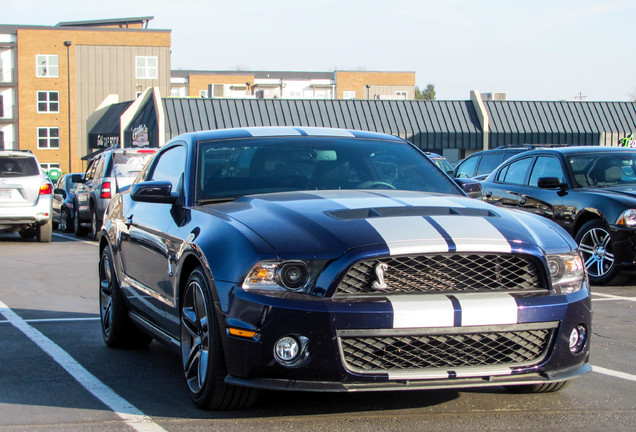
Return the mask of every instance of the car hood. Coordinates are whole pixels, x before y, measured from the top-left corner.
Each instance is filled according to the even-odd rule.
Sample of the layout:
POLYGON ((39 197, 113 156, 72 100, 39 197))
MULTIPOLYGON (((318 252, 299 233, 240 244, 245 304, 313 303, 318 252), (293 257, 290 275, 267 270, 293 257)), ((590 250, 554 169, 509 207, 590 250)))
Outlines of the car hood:
POLYGON ((597 188, 584 188, 579 191, 584 191, 589 193, 593 193, 599 195, 607 196, 620 197, 631 199, 636 198, 636 185, 629 186, 620 186, 597 188))
POLYGON ((201 206, 203 211, 234 219, 252 230, 273 247, 281 258, 333 259, 354 248, 368 248, 370 253, 379 252, 394 255, 418 253, 453 252, 496 252, 505 253, 539 248, 546 253, 570 251, 576 246, 567 233, 551 221, 523 212, 508 211, 467 197, 402 191, 316 191, 272 194, 243 197, 228 203, 201 206))

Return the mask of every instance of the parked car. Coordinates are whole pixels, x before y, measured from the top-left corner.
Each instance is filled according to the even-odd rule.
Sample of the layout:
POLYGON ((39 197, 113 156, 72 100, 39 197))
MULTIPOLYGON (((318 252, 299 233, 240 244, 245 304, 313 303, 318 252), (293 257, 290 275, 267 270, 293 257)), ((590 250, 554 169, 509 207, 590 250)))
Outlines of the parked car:
POLYGON ((35 155, 29 151, 9 150, 0 150, 0 232, 18 232, 22 238, 35 238, 41 242, 50 242, 52 238, 52 184, 44 174, 35 155))
POLYGON ((528 145, 524 146, 508 146, 477 152, 471 155, 457 163, 452 174, 452 178, 472 178, 478 180, 483 180, 499 165, 511 157, 524 152, 532 150, 535 147, 528 145))
POLYGON ((519 209, 543 216, 557 223, 573 236, 578 244, 591 282, 598 284, 616 283, 625 277, 628 271, 635 270, 636 253, 634 247, 636 243, 636 149, 609 147, 584 146, 536 150, 524 153, 511 159, 501 166, 482 183, 483 200, 504 207, 519 209))
POLYGON ((592 333, 590 291, 576 244, 564 230, 544 218, 519 212, 510 212, 470 198, 421 151, 403 139, 384 134, 336 129, 286 127, 217 130, 180 135, 161 148, 128 190, 115 195, 108 206, 99 245, 99 294, 102 334, 107 346, 145 346, 154 338, 180 351, 188 393, 198 407, 218 409, 242 407, 254 400, 254 389, 321 391, 357 391, 500 386, 535 392, 558 391, 574 378, 590 370, 588 336, 592 333))
POLYGON ((113 194, 123 187, 129 186, 155 151, 153 148, 133 149, 111 148, 100 153, 91 160, 84 175, 75 192, 75 213, 73 218, 75 234, 79 236, 90 233, 94 239, 102 226, 103 214, 113 194))
POLYGON ((425 154, 437 165, 446 173, 450 176, 452 176, 454 170, 454 166, 444 157, 436 153, 426 152, 425 154))
POLYGON ((73 219, 75 212, 74 206, 75 202, 74 193, 79 183, 83 177, 83 173, 74 173, 61 176, 58 181, 55 187, 52 199, 52 215, 53 227, 65 232, 72 232, 74 229, 74 223, 73 219))

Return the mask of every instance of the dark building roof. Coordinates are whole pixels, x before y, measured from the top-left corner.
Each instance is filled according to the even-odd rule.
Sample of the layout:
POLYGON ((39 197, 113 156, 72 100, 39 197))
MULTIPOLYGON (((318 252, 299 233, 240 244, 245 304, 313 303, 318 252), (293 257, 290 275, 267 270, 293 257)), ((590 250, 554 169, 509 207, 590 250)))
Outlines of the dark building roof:
POLYGON ((75 21, 61 22, 55 25, 57 27, 88 27, 110 25, 115 25, 126 26, 132 24, 141 24, 147 26, 148 22, 155 18, 152 16, 145 17, 136 17, 124 18, 104 19, 97 20, 79 21, 75 21))
POLYGON ((489 147, 502 145, 552 143, 580 145, 597 145, 601 143, 617 145, 610 133, 627 133, 636 132, 636 102, 576 102, 518 101, 489 101, 484 102, 490 121, 489 147))
POLYGON ((110 105, 106 111, 92 128, 89 132, 89 147, 94 148, 98 147, 97 144, 98 136, 109 137, 119 137, 120 133, 120 122, 121 116, 129 107, 132 103, 132 101, 125 101, 127 102, 118 103, 110 105))
POLYGON ((313 126, 365 130, 396 135, 409 140, 419 147, 425 149, 463 148, 470 149, 481 149, 481 126, 470 101, 323 100, 267 99, 214 99, 168 98, 163 100, 166 117, 166 134, 168 139, 186 132, 214 129, 259 126, 313 126))

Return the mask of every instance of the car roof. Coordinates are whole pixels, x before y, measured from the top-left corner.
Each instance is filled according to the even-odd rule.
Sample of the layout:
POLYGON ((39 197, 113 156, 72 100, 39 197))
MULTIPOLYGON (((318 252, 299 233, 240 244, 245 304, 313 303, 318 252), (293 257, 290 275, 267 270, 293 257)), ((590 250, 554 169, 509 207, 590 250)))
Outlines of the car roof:
POLYGON ((568 155, 574 154, 593 153, 603 153, 620 151, 631 152, 636 152, 636 149, 632 148, 613 146, 564 146, 566 147, 545 148, 532 150, 531 152, 524 153, 524 155, 530 155, 538 153, 548 153, 568 155))
POLYGON ((371 139, 377 139, 403 142, 404 140, 395 136, 382 133, 345 129, 314 127, 251 127, 247 128, 223 129, 188 133, 180 136, 194 136, 199 140, 213 140, 239 138, 260 137, 307 136, 336 137, 362 138, 371 139))

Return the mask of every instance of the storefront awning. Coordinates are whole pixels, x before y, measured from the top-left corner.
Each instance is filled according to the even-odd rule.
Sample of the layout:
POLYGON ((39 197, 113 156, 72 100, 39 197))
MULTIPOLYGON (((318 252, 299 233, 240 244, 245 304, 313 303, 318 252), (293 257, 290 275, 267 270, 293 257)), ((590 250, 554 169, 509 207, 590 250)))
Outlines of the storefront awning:
POLYGON ((116 146, 120 146, 120 120, 121 116, 131 105, 133 101, 128 101, 111 105, 89 132, 88 139, 89 149, 101 149, 116 146))

